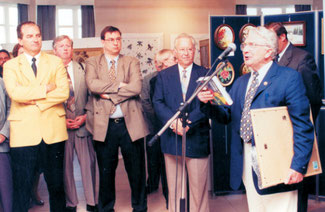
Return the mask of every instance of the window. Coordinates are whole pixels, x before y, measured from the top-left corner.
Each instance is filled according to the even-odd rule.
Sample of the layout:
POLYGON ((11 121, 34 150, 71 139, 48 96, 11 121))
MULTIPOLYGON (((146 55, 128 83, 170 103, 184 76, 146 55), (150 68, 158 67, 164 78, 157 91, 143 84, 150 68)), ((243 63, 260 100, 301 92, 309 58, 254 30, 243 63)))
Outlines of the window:
POLYGON ((17 6, 16 4, 12 4, 0 3, 0 35, 1 33, 0 40, 0 44, 3 43, 17 43, 17 35, 16 30, 18 23, 18 11, 17 6))
POLYGON ((290 13, 294 13, 295 11, 295 9, 293 5, 287 5, 276 7, 272 6, 258 5, 249 5, 247 8, 247 15, 270 15, 279 14, 290 13))
POLYGON ((80 6, 68 6, 70 7, 62 6, 57 6, 56 35, 58 36, 63 35, 67 35, 72 39, 76 38, 80 38, 82 37, 81 18, 81 10, 80 6))

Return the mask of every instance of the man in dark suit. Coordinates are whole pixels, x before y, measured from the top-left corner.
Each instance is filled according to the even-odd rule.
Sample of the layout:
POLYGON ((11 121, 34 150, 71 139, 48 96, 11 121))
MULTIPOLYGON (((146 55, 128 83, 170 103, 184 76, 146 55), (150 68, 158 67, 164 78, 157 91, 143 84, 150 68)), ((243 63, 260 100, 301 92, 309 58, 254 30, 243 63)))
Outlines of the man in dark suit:
POLYGON ((230 91, 230 95, 234 102, 232 106, 212 106, 208 101, 213 99, 213 95, 208 91, 201 91, 198 96, 201 101, 208 104, 202 104, 201 110, 208 114, 213 118, 222 123, 232 123, 231 148, 230 184, 233 189, 238 189, 243 181, 246 191, 248 201, 249 211, 278 211, 293 212, 297 211, 297 183, 301 182, 310 158, 314 138, 313 129, 309 115, 309 101, 305 94, 305 89, 303 84, 301 75, 293 69, 282 67, 273 62, 277 51, 277 38, 274 32, 263 27, 258 27, 250 30, 247 38, 241 46, 245 63, 252 71, 250 74, 244 75, 236 80, 230 91), (279 106, 287 106, 290 117, 292 122, 294 134, 294 154, 286 182, 277 186, 264 189, 260 189, 258 185, 258 165, 256 161, 256 154, 254 137, 252 131, 250 116, 250 109, 276 107, 279 106))
POLYGON ((10 60, 10 55, 8 51, 4 49, 1 49, 0 52, 0 77, 2 77, 3 73, 3 66, 6 61, 10 60))
MULTIPOLYGON (((266 27, 272 30, 277 34, 278 40, 278 65, 284 66, 292 68, 301 73, 306 90, 306 94, 309 100, 311 107, 312 114, 314 123, 316 123, 316 119, 322 104, 322 87, 317 68, 315 61, 312 55, 308 52, 302 49, 296 47, 289 42, 287 36, 287 31, 285 27, 279 22, 268 23, 266 27)), ((315 188, 315 177, 310 177, 305 179, 299 188, 298 193, 299 197, 298 204, 298 212, 306 212, 308 207, 308 193, 312 192, 313 188, 315 188)))
POLYGON ((135 58, 126 56, 120 54, 122 41, 120 29, 112 26, 106 26, 101 33, 101 42, 103 46, 104 54, 90 58, 86 62, 86 82, 91 94, 91 99, 87 106, 87 115, 86 127, 92 133, 95 144, 100 175, 99 206, 99 211, 114 211, 115 197, 115 173, 118 162, 119 146, 123 156, 125 168, 127 173, 131 189, 131 195, 133 211, 138 212, 147 211, 147 201, 145 187, 146 180, 145 175, 144 138, 149 133, 144 119, 139 95, 140 95, 142 84, 142 80, 139 61, 135 58), (88 107, 89 103, 93 107, 88 107))
POLYGON ((61 58, 67 71, 70 87, 70 94, 69 98, 65 104, 66 110, 66 121, 68 132, 68 139, 65 144, 65 155, 64 160, 65 164, 64 173, 64 180, 66 196, 66 205, 68 211, 77 211, 78 199, 73 171, 74 150, 76 152, 80 166, 85 198, 87 206, 86 207, 87 211, 95 211, 98 197, 98 171, 95 151, 93 145, 92 137, 85 127, 86 113, 85 107, 88 100, 88 91, 85 80, 85 72, 83 66, 77 62, 72 60, 73 54, 73 41, 66 35, 57 36, 53 41, 53 50, 55 55, 61 58))
MULTIPOLYGON (((176 59, 174 55, 173 50, 169 49, 161 49, 155 56, 155 67, 157 71, 149 74, 144 77, 142 86, 141 97, 141 101, 143 109, 145 119, 147 123, 150 133, 146 138, 146 142, 149 142, 152 137, 158 132, 161 127, 153 108, 152 101, 156 79, 157 74, 162 70, 176 64, 176 59)), ((148 174, 147 183, 147 195, 159 189, 159 181, 161 177, 161 179, 163 194, 166 200, 166 205, 168 208, 168 191, 165 166, 163 154, 162 154, 159 140, 152 145, 153 146, 146 145, 147 161, 147 170, 148 174)))
MULTIPOLYGON (((179 64, 170 67, 158 73, 156 83, 153 99, 154 109, 160 121, 164 124, 175 114, 182 103, 191 96, 197 86, 196 80, 206 74, 206 69, 193 63, 195 51, 195 39, 184 33, 178 36, 175 40, 175 47, 174 52, 179 64)), ((187 107, 188 119, 188 126, 184 129, 187 131, 186 138, 186 165, 189 182, 190 196, 190 212, 209 211, 207 181, 209 146, 209 125, 208 120, 204 114, 199 110, 200 102, 195 98, 187 107)), ((183 129, 180 117, 172 123, 172 125, 164 133, 161 137, 161 149, 164 154, 169 194, 169 211, 179 211, 179 202, 181 195, 181 168, 182 138, 178 135, 177 143, 175 139, 175 134, 182 135, 183 129), (177 196, 175 200, 175 190, 177 189, 177 196)))
POLYGON ((314 123, 316 119, 322 104, 322 87, 319 76, 317 67, 314 59, 312 55, 308 52, 300 48, 295 47, 290 41, 288 41, 286 28, 279 22, 275 22, 267 25, 266 28, 273 30, 277 34, 278 40, 278 61, 277 61, 279 65, 289 67, 301 73, 306 90, 306 94, 310 102, 314 123))

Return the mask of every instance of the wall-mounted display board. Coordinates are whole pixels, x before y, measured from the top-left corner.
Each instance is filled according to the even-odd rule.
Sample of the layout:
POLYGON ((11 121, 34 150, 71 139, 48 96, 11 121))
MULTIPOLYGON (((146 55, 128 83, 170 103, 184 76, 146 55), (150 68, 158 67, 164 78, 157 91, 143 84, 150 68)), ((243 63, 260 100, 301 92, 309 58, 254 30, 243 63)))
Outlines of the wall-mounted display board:
MULTIPOLYGON (((260 24, 260 16, 210 16, 210 41, 211 61, 211 65, 215 62, 216 58, 223 52, 223 48, 220 48, 215 42, 215 33, 217 30, 220 37, 226 37, 225 41, 228 42, 231 40, 237 46, 234 56, 229 56, 228 59, 232 65, 232 71, 233 69, 231 80, 227 81, 226 87, 228 92, 233 83, 240 75, 241 66, 243 63, 243 58, 240 47, 243 31, 243 27, 250 25, 259 26, 260 24), (229 31, 227 36, 220 36, 224 34, 219 30, 229 31), (222 26, 227 26, 226 28, 222 28, 222 26), (231 35, 228 34, 231 30, 231 35)), ((230 141, 230 127, 214 122, 212 123, 213 145, 212 151, 213 157, 213 173, 214 179, 213 186, 213 190, 216 195, 227 193, 232 191, 229 185, 230 141)), ((224 74, 229 74, 225 72, 224 74)))

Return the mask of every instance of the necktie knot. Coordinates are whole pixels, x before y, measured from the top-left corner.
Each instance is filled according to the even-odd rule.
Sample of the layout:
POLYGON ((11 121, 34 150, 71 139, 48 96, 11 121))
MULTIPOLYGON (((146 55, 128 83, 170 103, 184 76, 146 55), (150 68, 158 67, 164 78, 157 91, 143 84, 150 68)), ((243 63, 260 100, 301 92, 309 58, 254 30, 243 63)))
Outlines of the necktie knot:
POLYGON ((34 56, 32 59, 33 64, 34 63, 36 62, 36 58, 34 56))
POLYGON ((187 73, 186 69, 183 69, 182 74, 183 72, 182 77, 183 78, 185 78, 183 79, 187 78, 186 72, 187 73))

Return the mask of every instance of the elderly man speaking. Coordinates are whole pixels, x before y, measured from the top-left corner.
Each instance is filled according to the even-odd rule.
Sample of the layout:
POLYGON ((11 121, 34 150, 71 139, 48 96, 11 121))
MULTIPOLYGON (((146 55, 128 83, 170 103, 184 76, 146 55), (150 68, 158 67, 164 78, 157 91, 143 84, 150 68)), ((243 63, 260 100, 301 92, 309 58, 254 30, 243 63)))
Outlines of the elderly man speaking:
POLYGON ((294 70, 286 67, 282 67, 273 62, 275 56, 277 51, 277 38, 274 32, 263 27, 258 27, 250 30, 247 38, 241 46, 244 58, 245 64, 252 70, 251 74, 247 74, 237 79, 229 93, 235 103, 231 106, 213 106, 207 102, 213 98, 209 91, 201 91, 198 96, 201 101, 207 104, 201 104, 201 110, 219 122, 227 124, 231 122, 232 126, 231 153, 231 165, 230 184, 233 189, 238 189, 243 180, 246 189, 249 211, 254 212, 272 211, 281 212, 292 212, 297 211, 297 183, 301 182, 310 158, 314 138, 312 125, 309 116, 309 103, 303 83, 301 75, 294 70), (258 177, 259 173, 255 155, 255 143, 251 125, 250 109, 276 107, 279 106, 287 106, 290 117, 292 122, 294 134, 294 154, 288 174, 286 183, 264 189, 258 188, 258 177))

